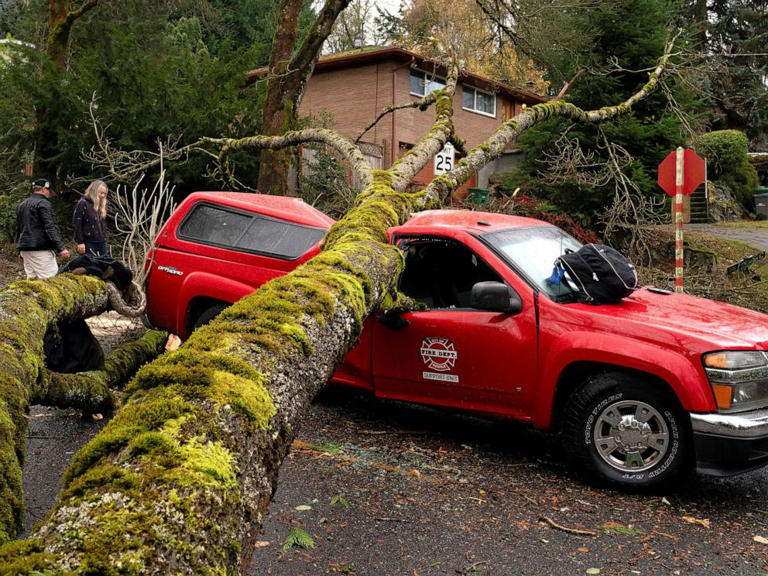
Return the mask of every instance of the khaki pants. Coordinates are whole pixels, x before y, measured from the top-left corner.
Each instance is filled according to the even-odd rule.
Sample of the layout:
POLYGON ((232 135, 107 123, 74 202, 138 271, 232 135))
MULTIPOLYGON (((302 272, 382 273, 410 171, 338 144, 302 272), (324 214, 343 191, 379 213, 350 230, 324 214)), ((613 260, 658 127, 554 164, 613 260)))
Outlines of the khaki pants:
POLYGON ((57 274, 58 268, 54 250, 22 250, 20 253, 24 263, 24 267, 27 279, 41 279, 53 277, 57 274))

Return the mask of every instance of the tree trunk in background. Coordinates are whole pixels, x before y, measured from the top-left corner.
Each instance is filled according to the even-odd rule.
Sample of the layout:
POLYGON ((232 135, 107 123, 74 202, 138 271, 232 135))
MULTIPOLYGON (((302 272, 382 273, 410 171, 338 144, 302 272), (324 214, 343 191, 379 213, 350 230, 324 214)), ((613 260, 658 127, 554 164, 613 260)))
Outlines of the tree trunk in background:
MULTIPOLYGON (((267 92, 262 113, 262 135, 279 135, 291 129, 297 121, 296 110, 298 98, 289 96, 298 92, 294 85, 297 80, 296 72, 287 72, 295 46, 302 0, 282 0, 278 24, 274 37, 269 65, 269 76, 267 92)), ((290 150, 263 150, 260 155, 258 187, 259 192, 280 195, 289 195, 288 178, 290 166, 290 150)))
MULTIPOLYGON (((70 0, 50 0, 49 7, 49 21, 45 52, 48 59, 64 74, 68 66, 70 37, 73 26, 78 19, 98 5, 99 0, 86 0, 77 8, 73 9, 70 0)), ((48 111, 44 105, 36 111, 35 148, 33 171, 53 178, 58 169, 50 163, 50 157, 59 154, 58 136, 55 132, 45 131, 45 121, 48 111)))
POLYGON ((49 9, 49 20, 48 33, 46 41, 46 54, 57 67, 64 69, 68 66, 68 52, 72 27, 77 20, 99 4, 99 0, 85 0, 79 8, 72 9, 71 0, 50 0, 49 9))
POLYGON ((696 49, 702 52, 706 51, 707 45, 708 13, 707 4, 707 0, 695 0, 693 19, 695 23, 695 30, 694 37, 696 40, 696 49))
MULTIPOLYGON (((278 24, 274 38, 269 67, 268 86, 262 114, 262 134, 267 136, 280 135, 296 127, 298 118, 298 111, 307 81, 313 70, 323 44, 328 36, 339 13, 349 4, 350 0, 327 0, 312 25, 300 47, 294 52, 297 37, 298 19, 302 4, 301 0, 282 0, 278 24)), ((284 150, 263 150, 260 155, 259 175, 257 188, 260 192, 281 195, 290 195, 288 179, 292 152, 284 150)))
POLYGON ((50 6, 49 29, 46 45, 46 54, 58 67, 63 69, 67 67, 69 36, 72 27, 68 22, 67 16, 70 8, 70 0, 50 0, 50 6))

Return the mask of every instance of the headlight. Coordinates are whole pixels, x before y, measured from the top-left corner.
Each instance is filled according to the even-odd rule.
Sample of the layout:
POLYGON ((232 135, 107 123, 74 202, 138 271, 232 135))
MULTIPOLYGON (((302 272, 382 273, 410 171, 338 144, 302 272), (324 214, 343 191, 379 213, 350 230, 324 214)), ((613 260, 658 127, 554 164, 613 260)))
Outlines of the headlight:
POLYGON ((761 408, 768 405, 768 352, 756 351, 722 351, 706 354, 703 358, 704 367, 712 388, 719 411, 724 412, 737 412, 761 408))

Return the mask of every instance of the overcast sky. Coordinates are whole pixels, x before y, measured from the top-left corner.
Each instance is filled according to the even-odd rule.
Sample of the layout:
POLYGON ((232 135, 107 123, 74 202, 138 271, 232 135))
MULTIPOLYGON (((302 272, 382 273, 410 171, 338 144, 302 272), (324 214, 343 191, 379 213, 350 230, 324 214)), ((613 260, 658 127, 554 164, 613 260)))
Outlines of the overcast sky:
POLYGON ((374 4, 388 11, 389 13, 394 14, 398 12, 401 0, 375 0, 374 4))

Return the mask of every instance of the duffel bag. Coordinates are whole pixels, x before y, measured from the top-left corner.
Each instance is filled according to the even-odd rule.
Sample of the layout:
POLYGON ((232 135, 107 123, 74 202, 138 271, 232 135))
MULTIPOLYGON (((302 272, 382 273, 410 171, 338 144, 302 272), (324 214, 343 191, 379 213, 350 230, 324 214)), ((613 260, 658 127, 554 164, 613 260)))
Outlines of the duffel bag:
POLYGON ((633 264, 626 259, 620 252, 608 246, 600 244, 587 244, 575 251, 568 251, 557 259, 556 267, 560 265, 563 269, 586 296, 588 301, 595 304, 609 304, 616 303, 633 292, 638 286, 637 272, 633 264))

